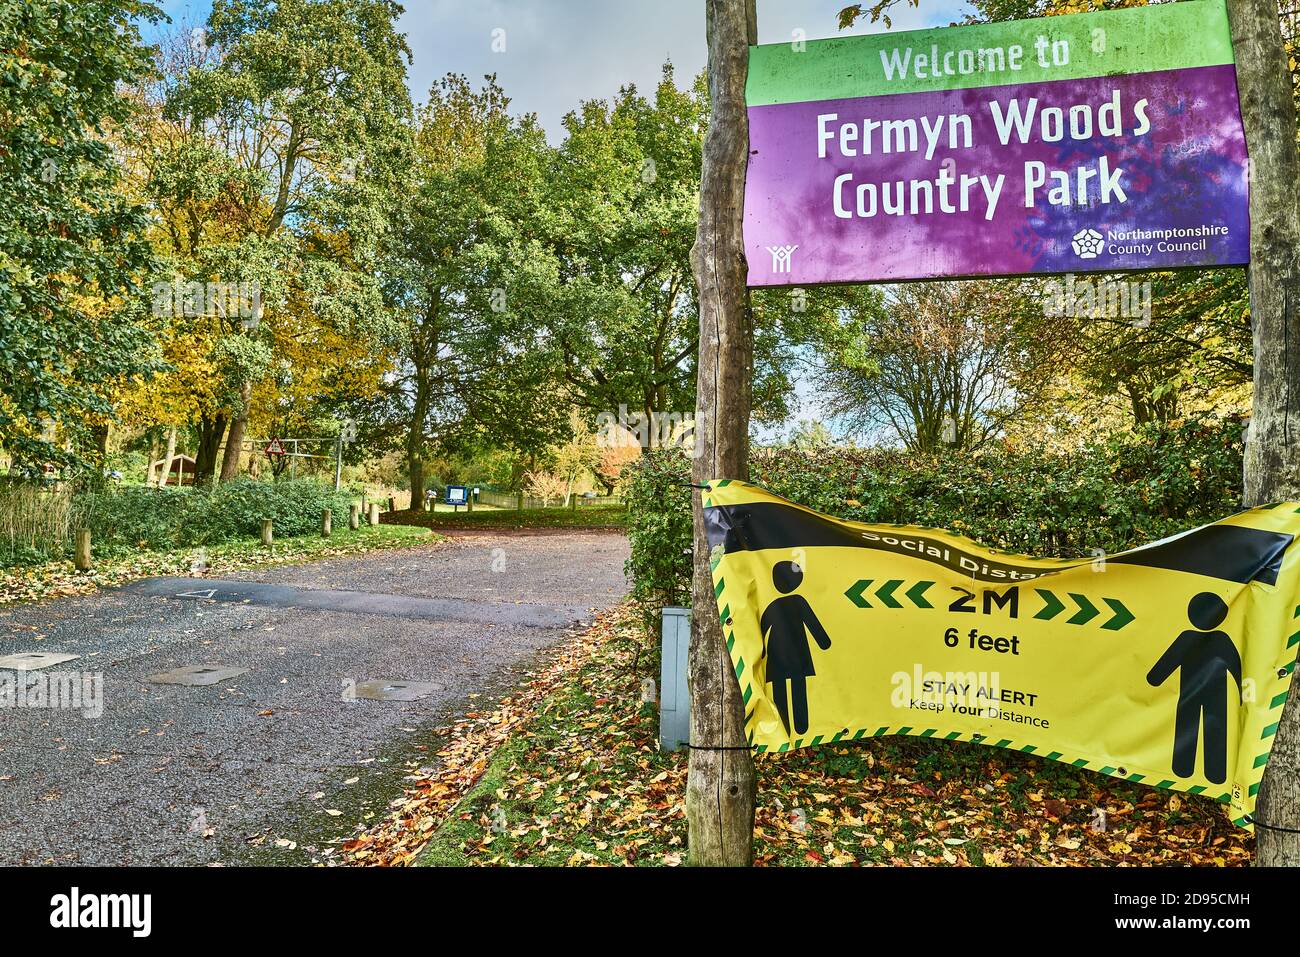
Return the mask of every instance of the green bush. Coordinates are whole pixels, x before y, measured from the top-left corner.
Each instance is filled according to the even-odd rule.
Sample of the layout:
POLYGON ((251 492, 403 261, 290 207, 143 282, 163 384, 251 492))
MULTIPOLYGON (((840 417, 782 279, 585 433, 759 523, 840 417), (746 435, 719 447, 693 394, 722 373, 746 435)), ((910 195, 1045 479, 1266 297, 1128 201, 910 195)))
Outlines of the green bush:
MULTIPOLYGON (((277 538, 318 532, 324 508, 332 509, 337 523, 346 518, 353 496, 311 479, 273 482, 240 479, 211 489, 127 487, 102 489, 74 494, 28 491, 27 497, 38 496, 43 508, 51 511, 67 502, 68 516, 38 535, 10 536, 9 548, 0 548, 0 565, 29 563, 70 556, 75 528, 90 528, 96 554, 109 557, 140 549, 160 550, 216 544, 259 535, 263 517, 272 519, 277 538)), ((0 524, 4 524, 5 500, 15 501, 11 511, 17 513, 18 494, 0 495, 0 524)))
POLYGON ((690 480, 690 461, 679 450, 646 453, 623 473, 622 493, 627 504, 627 527, 631 555, 624 569, 633 580, 633 594, 653 608, 675 605, 689 605, 693 522, 690 480))
MULTIPOLYGON (((808 452, 785 448, 755 450, 751 457, 751 480, 795 502, 841 518, 876 524, 898 523, 944 528, 964 535, 985 546, 1040 557, 1079 557, 1095 549, 1114 553, 1228 516, 1240 509, 1242 472, 1241 420, 1230 417, 1184 423, 1175 427, 1145 427, 1131 434, 1094 443, 1071 455, 1036 450, 924 455, 898 450, 829 448, 808 452)), ((678 452, 655 452, 635 462, 628 486, 628 526, 632 552, 627 567, 636 596, 654 605, 683 603, 689 596, 691 567, 690 462, 678 452)))

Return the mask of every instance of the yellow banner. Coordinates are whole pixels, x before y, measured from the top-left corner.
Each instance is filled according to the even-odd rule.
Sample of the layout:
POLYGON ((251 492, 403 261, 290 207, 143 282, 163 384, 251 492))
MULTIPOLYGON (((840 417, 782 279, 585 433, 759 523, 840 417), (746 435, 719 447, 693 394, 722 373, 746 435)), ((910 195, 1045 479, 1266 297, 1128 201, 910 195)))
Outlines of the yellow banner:
POLYGON ((995 551, 940 529, 838 521, 740 481, 714 480, 704 494, 711 563, 723 631, 745 700, 747 737, 757 751, 774 751, 893 734, 959 740, 1012 749, 1150 785, 1210 796, 1229 805, 1233 822, 1247 827, 1300 651, 1300 559, 1292 545, 1300 530, 1300 504, 1264 506, 1135 550, 1074 560, 1043 560, 995 551))

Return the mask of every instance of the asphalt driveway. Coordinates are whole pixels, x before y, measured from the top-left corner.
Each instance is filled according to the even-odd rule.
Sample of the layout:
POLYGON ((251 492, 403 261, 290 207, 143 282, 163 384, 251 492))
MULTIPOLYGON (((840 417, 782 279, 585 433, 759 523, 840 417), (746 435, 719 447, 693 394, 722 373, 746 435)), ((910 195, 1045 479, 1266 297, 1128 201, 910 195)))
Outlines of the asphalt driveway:
POLYGON ((625 593, 626 539, 619 533, 567 530, 542 535, 506 532, 466 535, 443 545, 262 570, 217 579, 152 579, 90 596, 0 610, 0 654, 51 653, 81 656, 25 675, 52 686, 60 674, 77 679, 84 694, 80 709, 36 704, 0 708, 0 864, 93 864, 308 863, 400 795, 403 778, 417 771, 438 747, 430 728, 490 702, 543 660, 546 650, 625 593), (150 679, 175 668, 248 669, 209 685, 160 684, 150 679), (400 697, 423 693, 417 700, 373 700, 371 692, 400 697))

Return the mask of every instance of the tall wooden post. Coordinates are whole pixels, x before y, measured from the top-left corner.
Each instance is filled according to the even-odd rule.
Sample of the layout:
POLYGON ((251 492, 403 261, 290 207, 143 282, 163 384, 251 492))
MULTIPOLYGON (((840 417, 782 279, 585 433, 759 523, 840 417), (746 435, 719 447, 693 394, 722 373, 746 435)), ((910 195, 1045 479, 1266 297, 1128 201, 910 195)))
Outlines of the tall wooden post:
MULTIPOLYGON (((1245 503, 1249 505, 1300 498, 1300 267, 1296 260, 1300 240, 1300 162, 1296 142, 1297 119, 1290 76, 1280 30, 1276 0, 1229 0, 1228 7, 1244 126, 1251 163, 1251 260, 1249 284, 1254 343, 1254 408, 1246 446, 1245 503)), ((1300 707, 1294 687, 1285 707, 1258 796, 1257 864, 1300 867, 1300 707)))
MULTIPOLYGON (((757 42, 755 0, 707 0, 711 118, 704 146, 698 233, 691 257, 699 298, 699 335, 694 482, 699 485, 715 478, 747 478, 748 432, 752 398, 752 324, 742 226, 749 139, 745 97, 749 46, 757 42)), ((719 623, 704 529, 701 491, 694 493, 694 561, 689 669, 691 702, 691 745, 686 801, 691 864, 745 867, 751 863, 756 775, 751 755, 745 748, 743 701, 719 623)))

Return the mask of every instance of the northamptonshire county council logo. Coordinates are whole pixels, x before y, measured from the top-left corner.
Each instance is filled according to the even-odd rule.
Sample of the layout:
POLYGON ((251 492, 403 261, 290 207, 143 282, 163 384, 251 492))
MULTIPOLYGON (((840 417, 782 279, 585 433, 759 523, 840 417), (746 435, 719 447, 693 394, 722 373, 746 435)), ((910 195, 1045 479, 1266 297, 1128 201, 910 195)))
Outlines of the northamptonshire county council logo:
POLYGON ((1085 228, 1074 235, 1071 243, 1074 253, 1081 259, 1089 260, 1097 258, 1103 247, 1103 238, 1101 234, 1090 228, 1085 228))
POLYGON ((772 272, 790 274, 792 267, 792 255, 798 249, 798 245, 786 245, 765 247, 772 257, 772 272))

